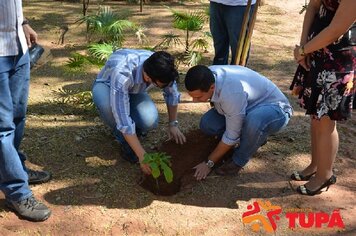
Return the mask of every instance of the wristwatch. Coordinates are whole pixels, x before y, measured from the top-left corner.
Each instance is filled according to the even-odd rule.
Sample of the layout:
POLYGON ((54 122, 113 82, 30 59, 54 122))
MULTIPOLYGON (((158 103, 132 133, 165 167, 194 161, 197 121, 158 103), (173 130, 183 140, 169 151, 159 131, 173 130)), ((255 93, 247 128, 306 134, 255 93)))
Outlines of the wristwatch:
POLYGON ((29 20, 25 19, 24 19, 22 23, 22 25, 24 25, 29 24, 29 20))
POLYGON ((206 165, 210 168, 214 168, 212 167, 216 164, 211 160, 208 160, 206 163, 206 165))
POLYGON ((171 127, 177 127, 178 125, 178 121, 176 120, 172 121, 171 121, 167 124, 171 127))
POLYGON ((304 47, 305 46, 300 46, 298 50, 298 52, 301 56, 305 56, 304 47))

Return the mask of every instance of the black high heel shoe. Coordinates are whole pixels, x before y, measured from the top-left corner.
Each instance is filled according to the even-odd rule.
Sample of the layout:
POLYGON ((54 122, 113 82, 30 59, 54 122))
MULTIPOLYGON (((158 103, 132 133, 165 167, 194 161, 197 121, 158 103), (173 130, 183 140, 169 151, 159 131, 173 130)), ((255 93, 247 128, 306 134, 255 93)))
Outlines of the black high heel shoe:
POLYGON ((300 185, 302 186, 297 187, 296 191, 300 194, 305 195, 313 196, 320 193, 322 189, 326 188, 325 192, 326 190, 327 192, 330 186, 331 185, 336 183, 336 179, 337 179, 335 175, 333 175, 317 189, 313 191, 310 190, 305 187, 305 185, 300 185))
POLYGON ((312 173, 312 174, 304 176, 299 173, 298 171, 294 171, 292 175, 289 177, 293 180, 298 181, 306 181, 310 180, 311 177, 317 173, 315 172, 312 173))

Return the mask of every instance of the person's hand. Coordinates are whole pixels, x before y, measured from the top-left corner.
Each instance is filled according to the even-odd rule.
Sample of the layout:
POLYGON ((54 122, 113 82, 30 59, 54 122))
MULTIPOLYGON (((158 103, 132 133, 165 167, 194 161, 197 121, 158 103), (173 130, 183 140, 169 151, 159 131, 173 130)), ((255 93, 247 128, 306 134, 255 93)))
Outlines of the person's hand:
POLYGON ((173 138, 177 144, 182 144, 186 142, 186 138, 182 132, 181 132, 177 126, 170 126, 169 125, 168 130, 169 139, 172 139, 173 138))
POLYGON ((23 30, 25 35, 28 47, 30 48, 32 45, 33 44, 37 43, 37 38, 38 36, 36 32, 31 28, 29 24, 24 24, 23 26, 23 30))
POLYGON ((300 53, 300 50, 301 46, 297 45, 295 45, 294 52, 294 59, 298 62, 302 60, 303 58, 304 60, 305 54, 303 57, 300 53))
POLYGON ((149 165, 144 163, 143 164, 141 160, 140 162, 140 167, 144 174, 149 175, 151 175, 151 169, 149 165))
POLYGON ((298 62, 300 66, 301 64, 302 68, 303 66, 305 70, 308 71, 310 70, 310 55, 307 55, 305 58, 298 62))
POLYGON ((300 61, 298 61, 298 65, 299 64, 307 71, 309 71, 311 66, 310 61, 310 55, 307 55, 305 58, 300 61))
POLYGON ((196 169, 194 176, 198 181, 199 181, 206 178, 209 173, 211 172, 211 168, 208 167, 205 162, 203 162, 199 164, 192 169, 196 169))
POLYGON ((309 71, 310 69, 310 55, 304 55, 304 56, 300 54, 300 50, 301 46, 297 45, 296 46, 294 50, 294 57, 297 63, 301 65, 305 70, 309 71))

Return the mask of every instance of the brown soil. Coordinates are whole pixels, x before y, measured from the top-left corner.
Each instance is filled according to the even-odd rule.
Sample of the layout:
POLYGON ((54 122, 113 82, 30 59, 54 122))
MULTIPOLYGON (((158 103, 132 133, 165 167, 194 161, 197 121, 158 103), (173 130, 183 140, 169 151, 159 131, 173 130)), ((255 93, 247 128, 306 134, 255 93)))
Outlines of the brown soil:
POLYGON ((158 149, 159 152, 163 152, 168 154, 171 156, 172 170, 174 174, 174 178, 172 183, 167 183, 163 176, 158 177, 158 184, 152 176, 144 176, 141 186, 157 195, 169 196, 175 194, 181 189, 192 187, 193 183, 197 181, 193 178, 194 172, 194 167, 200 163, 207 160, 207 157, 215 147, 218 141, 216 138, 205 135, 199 130, 191 131, 187 134, 187 142, 182 145, 178 145, 173 141, 169 141, 162 144, 158 149))

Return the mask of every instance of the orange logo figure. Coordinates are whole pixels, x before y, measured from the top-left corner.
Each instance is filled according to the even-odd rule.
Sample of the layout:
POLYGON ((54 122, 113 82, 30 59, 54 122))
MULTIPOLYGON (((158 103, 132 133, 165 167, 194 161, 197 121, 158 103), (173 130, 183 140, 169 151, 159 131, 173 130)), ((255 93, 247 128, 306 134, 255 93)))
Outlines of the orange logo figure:
POLYGON ((248 211, 244 213, 243 212, 242 218, 243 224, 247 224, 251 223, 251 229, 255 232, 261 231, 261 225, 265 231, 269 233, 271 233, 275 231, 277 227, 275 221, 275 220, 279 220, 281 218, 277 215, 280 214, 282 210, 280 206, 276 206, 272 205, 269 201, 264 201, 258 200, 253 203, 253 205, 248 205, 247 207, 248 211), (267 217, 261 215, 261 208, 265 210, 267 213, 267 217))

